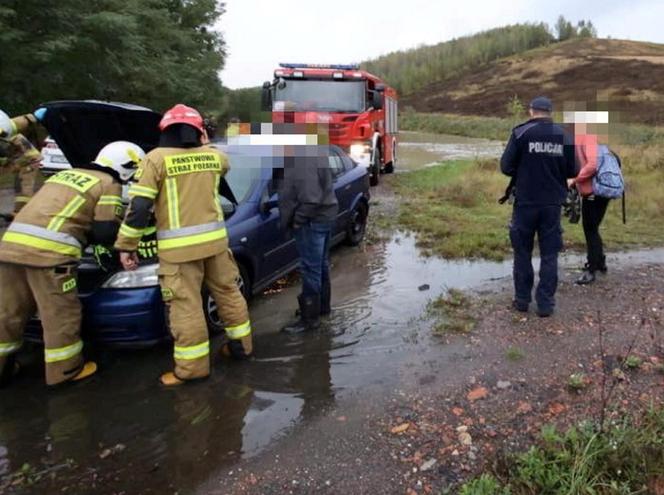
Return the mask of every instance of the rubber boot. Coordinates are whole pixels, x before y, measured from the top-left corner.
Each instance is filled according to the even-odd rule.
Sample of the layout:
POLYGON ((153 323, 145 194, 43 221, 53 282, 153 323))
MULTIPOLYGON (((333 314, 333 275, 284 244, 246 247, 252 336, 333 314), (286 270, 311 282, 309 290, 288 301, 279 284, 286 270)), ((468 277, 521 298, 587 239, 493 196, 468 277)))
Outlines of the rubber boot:
POLYGON ((329 279, 322 285, 320 299, 320 316, 327 316, 331 314, 331 285, 329 279))
POLYGON ((87 361, 83 366, 81 370, 70 381, 80 381, 85 379, 95 374, 98 368, 96 363, 92 361, 87 361))
POLYGON ((297 297, 300 308, 300 317, 294 322, 283 327, 282 331, 289 334, 297 334, 317 329, 320 324, 320 296, 307 296, 301 295, 297 297))
POLYGON ((0 388, 8 386, 11 382, 20 372, 21 368, 19 362, 16 360, 14 355, 11 355, 6 358, 3 368, 0 373, 0 388))
POLYGON ((222 347, 222 355, 238 360, 248 360, 253 354, 253 347, 252 336, 249 335, 237 340, 231 340, 222 347))
POLYGON ((172 372, 167 372, 161 375, 160 379, 160 383, 164 386, 168 387, 172 387, 181 385, 185 383, 185 381, 180 379, 172 372))

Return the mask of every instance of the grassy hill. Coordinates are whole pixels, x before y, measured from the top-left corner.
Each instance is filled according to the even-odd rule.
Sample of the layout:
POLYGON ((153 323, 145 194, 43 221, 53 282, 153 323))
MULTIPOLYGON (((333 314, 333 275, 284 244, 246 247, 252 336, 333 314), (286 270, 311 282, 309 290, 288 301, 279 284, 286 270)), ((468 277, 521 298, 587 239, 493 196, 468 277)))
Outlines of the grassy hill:
POLYGON ((589 109, 600 108, 611 110, 620 111, 622 121, 655 124, 664 122, 664 45, 620 40, 579 38, 530 50, 485 64, 477 68, 426 86, 401 98, 401 108, 411 107, 420 112, 439 112, 468 115, 507 116, 507 102, 515 95, 524 102, 541 93, 551 97, 560 110, 563 102, 588 102, 589 109))
POLYGON ((498 59, 552 43, 556 41, 545 22, 536 24, 518 24, 500 27, 432 45, 426 45, 411 49, 393 52, 362 63, 362 68, 381 77, 403 94, 412 93, 431 83, 452 77, 479 65, 498 59))

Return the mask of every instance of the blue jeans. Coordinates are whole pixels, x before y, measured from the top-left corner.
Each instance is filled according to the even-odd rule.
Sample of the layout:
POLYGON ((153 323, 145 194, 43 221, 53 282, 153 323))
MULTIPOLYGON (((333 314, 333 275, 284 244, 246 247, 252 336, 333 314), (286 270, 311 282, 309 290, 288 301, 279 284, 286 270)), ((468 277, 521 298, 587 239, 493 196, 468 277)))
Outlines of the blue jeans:
POLYGON ((535 298, 539 308, 543 310, 553 309, 555 305, 555 295, 558 279, 558 254, 562 247, 561 210, 560 206, 515 206, 510 227, 510 237, 514 254, 513 274, 515 291, 515 300, 521 304, 529 304, 531 300, 531 295, 534 282, 534 274, 531 257, 534 245, 534 239, 537 234, 541 259, 538 285, 535 298))
POLYGON ((302 280, 302 292, 303 296, 320 295, 323 284, 329 281, 329 254, 332 223, 308 223, 294 230, 294 236, 298 253, 300 257, 300 272, 302 280))

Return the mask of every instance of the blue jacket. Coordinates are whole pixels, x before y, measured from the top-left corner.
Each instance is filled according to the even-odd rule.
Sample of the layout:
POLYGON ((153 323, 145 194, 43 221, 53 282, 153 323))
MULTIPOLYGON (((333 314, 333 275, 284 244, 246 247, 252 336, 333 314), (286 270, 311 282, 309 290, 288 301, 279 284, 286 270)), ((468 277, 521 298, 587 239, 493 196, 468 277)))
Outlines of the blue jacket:
POLYGON ((576 177, 578 170, 575 158, 573 140, 563 128, 548 118, 534 118, 514 128, 501 159, 501 171, 514 179, 515 191, 515 204, 519 206, 546 206, 563 204, 567 193, 566 179, 576 177))

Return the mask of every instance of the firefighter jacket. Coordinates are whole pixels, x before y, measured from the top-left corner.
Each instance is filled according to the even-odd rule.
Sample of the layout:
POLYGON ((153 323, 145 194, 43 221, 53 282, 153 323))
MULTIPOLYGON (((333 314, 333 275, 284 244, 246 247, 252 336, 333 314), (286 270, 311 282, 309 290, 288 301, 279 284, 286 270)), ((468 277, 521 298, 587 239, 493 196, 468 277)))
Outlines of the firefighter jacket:
POLYGON ((227 235, 218 191, 221 179, 229 169, 228 161, 225 155, 213 148, 205 146, 190 148, 180 148, 160 147, 147 154, 137 172, 138 182, 129 188, 130 205, 115 246, 119 251, 136 251, 139 243, 150 220, 152 209, 156 218, 158 255, 160 259, 172 263, 181 263, 215 256, 228 248, 227 235))
POLYGON ((43 156, 23 134, 16 134, 9 138, 4 138, 0 139, 0 158, 4 159, 4 166, 8 167, 14 173, 26 168, 38 168, 43 156))
POLYGON ((37 149, 41 149, 45 140, 48 135, 48 131, 39 122, 33 114, 25 114, 12 118, 12 123, 15 129, 15 134, 21 134, 27 138, 37 149))
POLYGON ((0 240, 0 262, 4 262, 36 267, 49 267, 77 261, 80 257, 84 246, 90 242, 100 244, 112 244, 123 215, 123 209, 121 196, 122 186, 110 174, 97 170, 75 168, 59 172, 47 180, 44 185, 33 198, 17 215, 0 240))

